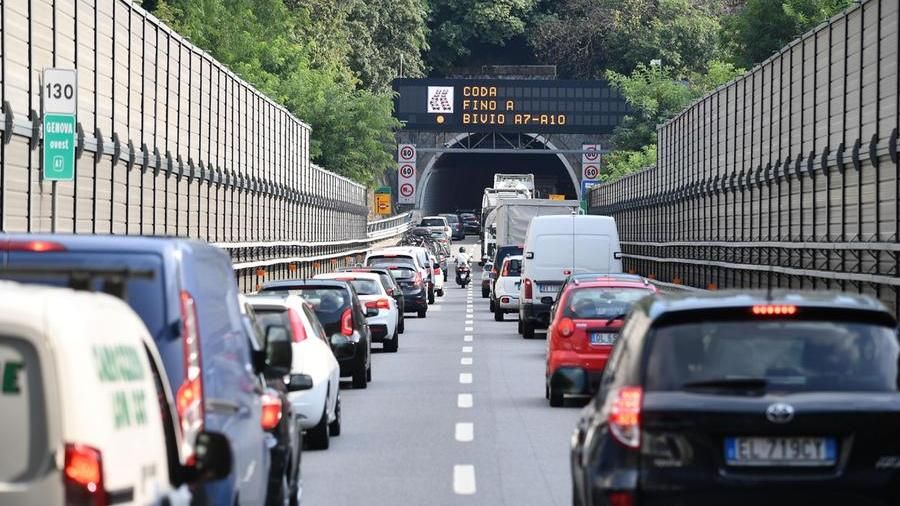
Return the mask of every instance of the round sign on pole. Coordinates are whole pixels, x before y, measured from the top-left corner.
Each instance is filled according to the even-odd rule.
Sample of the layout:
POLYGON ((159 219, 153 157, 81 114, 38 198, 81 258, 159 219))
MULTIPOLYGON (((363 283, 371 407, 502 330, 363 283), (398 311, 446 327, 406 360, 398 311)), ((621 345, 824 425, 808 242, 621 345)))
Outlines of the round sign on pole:
POLYGON ((588 147, 584 155, 587 160, 592 162, 597 160, 599 153, 597 150, 596 146, 591 146, 589 147, 588 147))
POLYGON ((410 161, 416 158, 416 153, 415 148, 411 145, 401 145, 399 152, 399 156, 401 161, 410 161))
POLYGON ((415 169, 412 165, 408 164, 404 164, 400 166, 399 173, 401 177, 406 178, 410 178, 414 177, 415 173, 415 169))
POLYGON ((599 169, 597 165, 585 165, 583 169, 583 173, 584 179, 588 179, 591 180, 596 179, 599 175, 599 169))
POLYGON ((412 184, 406 183, 402 185, 401 185, 399 189, 401 195, 408 197, 412 196, 414 192, 414 188, 412 184))

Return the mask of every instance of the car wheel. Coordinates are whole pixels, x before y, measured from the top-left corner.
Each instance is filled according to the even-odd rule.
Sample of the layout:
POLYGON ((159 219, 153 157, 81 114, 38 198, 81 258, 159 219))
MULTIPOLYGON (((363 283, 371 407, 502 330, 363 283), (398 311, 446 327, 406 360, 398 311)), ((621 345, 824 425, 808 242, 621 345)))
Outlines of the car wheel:
POLYGON ((549 399, 549 403, 551 407, 559 407, 563 406, 564 400, 564 396, 562 392, 558 388, 554 388, 550 386, 548 395, 549 399))
POLYGON ((442 289, 438 290, 437 291, 437 296, 442 297, 444 296, 444 290, 442 289))
POLYGON ((366 378, 368 374, 368 370, 365 368, 360 368, 360 370, 354 372, 352 378, 352 384, 353 388, 358 389, 367 389, 367 382, 366 378))
POLYGON ((490 300, 489 304, 489 308, 490 312, 494 312, 495 310, 495 302, 492 300, 490 300))
POLYGON ((434 290, 429 290, 428 297, 428 304, 434 304, 435 302, 435 295, 434 290))
POLYGON ((517 325, 517 331, 521 336, 523 332, 522 325, 522 321, 520 320, 518 320, 517 325))
POLYGON ((533 324, 529 322, 522 322, 521 325, 523 338, 528 339, 535 339, 535 329, 533 324))
POLYGON ((423 309, 419 310, 418 309, 417 316, 419 318, 425 318, 426 316, 427 310, 423 309))
POLYGON ((339 392, 338 394, 335 409, 335 420, 329 424, 330 435, 335 437, 341 435, 341 398, 339 392))
POLYGON ((372 381, 372 375, 371 364, 366 370, 366 382, 368 383, 372 381))
POLYGON ((398 333, 402 334, 405 330, 405 318, 401 313, 400 321, 398 327, 398 333))
POLYGON ((483 289, 482 290, 482 298, 489 298, 490 293, 489 290, 483 289))
POLYGON ((583 506, 583 503, 580 496, 578 491, 573 482, 572 488, 573 506, 583 506))
POLYGON ((399 336, 396 331, 393 338, 384 342, 384 351, 393 353, 397 352, 399 343, 399 336))
POLYGON ((548 401, 550 397, 549 390, 549 384, 545 377, 545 399, 548 399, 548 401))
POLYGON ((325 407, 323 407, 323 411, 321 419, 317 425, 307 431, 307 437, 309 448, 315 450, 324 450, 329 448, 330 444, 329 424, 325 407))
POLYGON ((502 322, 504 319, 504 313, 503 309, 498 306, 496 306, 494 312, 494 317, 495 321, 502 322))

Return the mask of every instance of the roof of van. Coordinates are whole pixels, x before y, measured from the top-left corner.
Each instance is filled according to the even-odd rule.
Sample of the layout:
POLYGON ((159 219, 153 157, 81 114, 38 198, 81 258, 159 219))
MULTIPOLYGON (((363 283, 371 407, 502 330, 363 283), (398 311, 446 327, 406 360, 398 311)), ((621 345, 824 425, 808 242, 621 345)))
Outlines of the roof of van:
POLYGON ((17 241, 43 241, 60 244, 68 249, 81 250, 96 250, 113 249, 118 252, 159 252, 197 248, 207 248, 221 250, 205 242, 192 239, 169 236, 151 236, 76 234, 38 234, 16 233, 0 233, 0 242, 17 241))

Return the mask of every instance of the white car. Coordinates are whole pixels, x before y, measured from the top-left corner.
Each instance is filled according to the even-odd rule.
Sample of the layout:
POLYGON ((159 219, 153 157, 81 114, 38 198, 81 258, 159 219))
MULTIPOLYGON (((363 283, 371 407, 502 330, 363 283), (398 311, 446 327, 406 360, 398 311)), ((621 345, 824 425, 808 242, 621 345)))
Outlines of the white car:
POLYGON ((519 295, 521 280, 521 273, 523 258, 521 255, 512 255, 505 258, 498 273, 498 277, 494 286, 495 297, 494 310, 494 320, 503 322, 505 313, 518 313, 519 309, 519 295))
POLYGON ((493 268, 493 262, 488 261, 483 265, 483 269, 481 273, 481 290, 482 298, 489 298, 491 290, 491 284, 492 280, 490 276, 493 268))
POLYGON ((341 430, 341 407, 339 383, 339 366, 331 347, 329 339, 310 306, 302 297, 295 295, 263 295, 251 295, 247 299, 253 308, 258 322, 264 331, 270 326, 281 326, 289 329, 293 343, 293 358, 291 373, 308 375, 312 378, 313 388, 303 391, 289 392, 287 396, 295 412, 301 416, 300 424, 306 432, 306 439, 311 449, 326 449, 330 446, 329 437, 339 435, 341 430))
POLYGON ((386 264, 393 264, 399 259, 407 259, 412 261, 416 266, 423 280, 427 285, 428 304, 434 304, 435 300, 435 287, 433 263, 429 263, 428 256, 429 252, 425 247, 407 246, 395 246, 372 251, 367 254, 366 258, 365 265, 370 266, 382 266, 386 264))
MULTIPOLYGON (((0 504, 9 506, 83 504, 105 504, 107 494, 126 491, 117 502, 124 505, 188 504, 192 499, 187 485, 174 486, 168 479, 182 472, 178 461, 182 437, 168 380, 153 340, 143 322, 126 303, 110 295, 74 291, 66 289, 1 282, 0 289, 0 409, 3 419, 0 435, 0 504), (166 423, 174 429, 167 436, 166 423)), ((202 456, 229 450, 230 446, 221 434, 215 438, 218 449, 206 447, 196 454, 214 480, 228 475, 231 465, 212 462, 202 456)), ((207 432, 196 440, 206 446, 207 432)))
POLYGON ((452 230, 448 221, 444 216, 426 216, 420 221, 419 226, 422 227, 427 228, 433 235, 437 233, 442 234, 443 238, 450 241, 452 236, 452 230))
POLYGON ((378 310, 378 314, 366 317, 373 342, 382 342, 386 352, 397 352, 399 342, 399 325, 400 315, 398 306, 393 297, 388 294, 379 274, 362 272, 338 272, 316 275, 313 279, 334 279, 348 282, 354 287, 361 302, 367 310, 373 308, 378 310))

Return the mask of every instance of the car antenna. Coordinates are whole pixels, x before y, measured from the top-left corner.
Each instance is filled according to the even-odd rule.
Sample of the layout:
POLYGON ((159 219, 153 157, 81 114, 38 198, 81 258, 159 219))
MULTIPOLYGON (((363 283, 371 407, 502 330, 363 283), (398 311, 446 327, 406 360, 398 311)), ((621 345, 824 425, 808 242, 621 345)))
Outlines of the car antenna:
POLYGON ((769 274, 767 277, 767 285, 766 298, 767 302, 772 302, 773 300, 772 285, 772 281, 774 270, 772 265, 769 265, 769 274))

